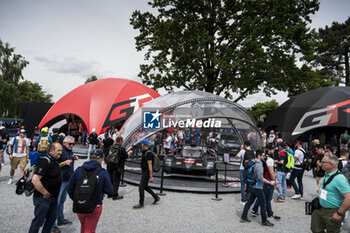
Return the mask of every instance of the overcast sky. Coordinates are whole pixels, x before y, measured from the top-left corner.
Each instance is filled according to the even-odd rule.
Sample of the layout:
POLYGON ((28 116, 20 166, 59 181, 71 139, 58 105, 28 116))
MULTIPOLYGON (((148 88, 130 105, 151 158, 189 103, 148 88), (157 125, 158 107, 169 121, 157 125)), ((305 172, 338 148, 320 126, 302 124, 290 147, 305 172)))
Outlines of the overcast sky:
MULTIPOLYGON (((150 10, 146 0, 101 0, 97 1, 87 0, 76 0, 72 1, 64 0, 39 0, 0 0, 0 40, 10 43, 11 47, 15 47, 15 53, 20 54, 30 63, 24 70, 25 79, 41 84, 45 91, 53 95, 53 100, 56 101, 75 88, 83 84, 88 77, 95 75, 100 78, 110 77, 131 79, 137 81, 141 80, 136 76, 139 72, 139 65, 143 63, 143 52, 136 52, 134 38, 138 32, 133 29, 129 22, 132 12, 137 9, 143 12, 150 10)), ((350 15, 350 0, 322 0, 319 11, 312 17, 313 21, 311 27, 317 28, 329 25, 334 21, 343 23, 350 15)), ((253 95, 240 102, 243 106, 248 107, 256 103, 276 99, 280 104, 288 99, 286 93, 280 93, 268 99, 264 94, 253 95)))

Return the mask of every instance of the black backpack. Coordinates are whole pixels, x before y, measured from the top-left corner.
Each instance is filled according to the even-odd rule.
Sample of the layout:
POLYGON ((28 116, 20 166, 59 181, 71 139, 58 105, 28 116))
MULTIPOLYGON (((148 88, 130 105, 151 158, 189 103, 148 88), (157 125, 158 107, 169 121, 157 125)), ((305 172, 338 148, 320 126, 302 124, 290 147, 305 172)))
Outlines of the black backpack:
POLYGON ((83 167, 81 167, 82 173, 82 175, 80 179, 77 183, 74 191, 73 200, 73 212, 76 213, 85 214, 92 213, 94 210, 97 204, 99 198, 98 187, 98 179, 97 174, 104 168, 97 168, 93 171, 88 173, 86 171, 83 167))
POLYGON ((250 149, 245 149, 244 148, 245 152, 243 159, 243 165, 247 162, 248 162, 254 159, 255 157, 254 151, 250 149))
POLYGON ((106 163, 109 165, 118 165, 120 163, 121 159, 121 145, 117 144, 115 144, 110 147, 109 152, 106 158, 106 163))
POLYGON ((309 159, 312 159, 312 153, 310 151, 306 151, 298 149, 304 154, 304 158, 303 161, 299 161, 301 162, 301 166, 299 167, 302 167, 304 170, 309 171, 310 171, 312 167, 312 163, 309 162, 309 159))

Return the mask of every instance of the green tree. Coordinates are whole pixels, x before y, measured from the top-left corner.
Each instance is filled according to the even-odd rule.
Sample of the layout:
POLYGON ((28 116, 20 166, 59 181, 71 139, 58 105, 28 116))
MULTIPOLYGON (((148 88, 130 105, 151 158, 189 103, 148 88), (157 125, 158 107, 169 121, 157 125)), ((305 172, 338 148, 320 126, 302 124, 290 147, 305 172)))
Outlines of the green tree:
POLYGON ((264 115, 266 119, 274 110, 275 110, 280 106, 276 100, 272 100, 270 101, 265 102, 261 103, 258 103, 252 106, 248 111, 257 119, 262 115, 264 115))
POLYGON ((232 98, 232 93, 238 93, 239 97, 235 101, 242 99, 249 95, 263 90, 268 97, 277 90, 288 91, 290 96, 304 91, 310 77, 319 78, 302 58, 306 58, 313 54, 313 35, 306 25, 311 21, 309 16, 317 11, 319 4, 317 0, 293 1, 287 1, 282 4, 279 0, 242 1, 234 0, 204 0, 200 1, 182 0, 154 0, 148 4, 158 12, 156 13, 134 11, 130 20, 133 28, 139 31, 139 35, 135 37, 137 51, 146 50, 145 57, 147 64, 141 64, 139 76, 144 84, 151 85, 156 89, 164 87, 168 91, 172 91, 174 87, 192 90, 201 90, 218 94, 224 94, 228 98, 232 98), (297 57, 303 61, 302 67, 296 65, 297 57))
POLYGON ((331 78, 335 80, 339 83, 341 82, 346 84, 346 86, 350 86, 350 64, 349 60, 350 46, 350 17, 343 23, 333 22, 331 27, 319 28, 318 33, 317 39, 319 43, 316 50, 315 63, 316 67, 320 69, 320 75, 321 75, 327 78, 331 78))
POLYGON ((0 40, 0 93, 0 115, 7 116, 18 116, 18 104, 17 87, 19 83, 23 78, 22 71, 29 63, 20 55, 14 53, 14 48, 11 48, 8 43, 4 43, 0 40))
POLYGON ((92 76, 85 81, 85 84, 91 82, 96 81, 99 79, 94 75, 92 76))
POLYGON ((22 102, 51 102, 52 95, 47 94, 43 91, 41 86, 37 83, 33 83, 29 81, 25 80, 22 74, 22 70, 29 64, 22 56, 14 53, 14 48, 11 48, 8 43, 3 43, 0 39, 0 116, 15 117, 21 117, 19 104, 22 102))

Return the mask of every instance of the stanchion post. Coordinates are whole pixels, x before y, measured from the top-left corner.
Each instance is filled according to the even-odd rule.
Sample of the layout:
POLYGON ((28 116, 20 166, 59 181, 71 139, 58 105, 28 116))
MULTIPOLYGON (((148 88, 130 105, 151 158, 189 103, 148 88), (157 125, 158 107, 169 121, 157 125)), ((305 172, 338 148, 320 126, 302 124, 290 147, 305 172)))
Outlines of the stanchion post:
POLYGON ((224 184, 221 185, 224 187, 228 187, 229 185, 227 183, 227 164, 228 163, 224 162, 225 166, 224 177, 225 175, 224 182, 225 180, 224 184))
POLYGON ((126 185, 128 184, 124 184, 124 173, 125 169, 123 167, 121 177, 121 181, 119 186, 122 187, 128 186, 126 185))
POLYGON ((213 197, 210 199, 217 201, 221 201, 222 199, 223 198, 219 198, 218 195, 218 170, 216 167, 216 171, 215 186, 215 197, 213 197))
POLYGON ((160 196, 164 196, 167 194, 163 193, 163 187, 164 173, 164 163, 161 168, 161 177, 160 188, 160 192, 156 194, 160 196))

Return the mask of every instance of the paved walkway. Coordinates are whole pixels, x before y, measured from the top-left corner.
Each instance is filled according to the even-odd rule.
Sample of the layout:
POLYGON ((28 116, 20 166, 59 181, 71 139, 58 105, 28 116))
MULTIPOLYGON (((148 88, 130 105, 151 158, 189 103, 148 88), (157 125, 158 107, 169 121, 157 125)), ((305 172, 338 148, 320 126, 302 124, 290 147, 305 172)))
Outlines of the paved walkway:
MULTIPOLYGON (((104 198, 103 212, 97 228, 97 232, 108 233, 120 233, 140 232, 147 233, 166 233, 179 232, 190 233, 216 232, 220 233, 227 232, 253 233, 264 232, 276 232, 280 233, 284 232, 288 233, 293 232, 311 232, 309 229, 311 217, 304 214, 305 200, 309 200, 315 195, 314 191, 316 187, 315 182, 310 173, 306 173, 304 180, 306 194, 304 200, 292 200, 290 197, 295 193, 291 190, 288 190, 287 195, 288 197, 285 203, 273 203, 273 210, 283 218, 279 221, 274 221, 275 227, 263 227, 260 223, 260 218, 256 219, 251 217, 252 223, 240 223, 239 220, 243 207, 238 203, 240 199, 240 194, 228 194, 220 195, 223 201, 215 201, 211 200, 212 194, 199 194, 172 192, 166 192, 167 195, 163 197, 158 205, 152 205, 152 197, 146 193, 145 205, 145 209, 141 210, 133 210, 132 206, 138 203, 138 186, 128 185, 120 189, 120 194, 124 195, 124 199, 116 201, 104 198)), ((33 210, 32 197, 19 196, 15 194, 15 185, 6 185, 9 178, 9 166, 7 163, 0 174, 0 233, 27 232, 33 217, 33 210)), ((65 217, 73 221, 73 225, 61 227, 62 232, 80 232, 80 224, 76 214, 72 213, 72 201, 68 199, 65 206, 65 217)), ((343 232, 350 232, 350 220, 345 225, 343 232)), ((18 169, 16 173, 15 181, 18 181, 18 169)), ((81 164, 86 160, 79 160, 77 165, 81 164)))

